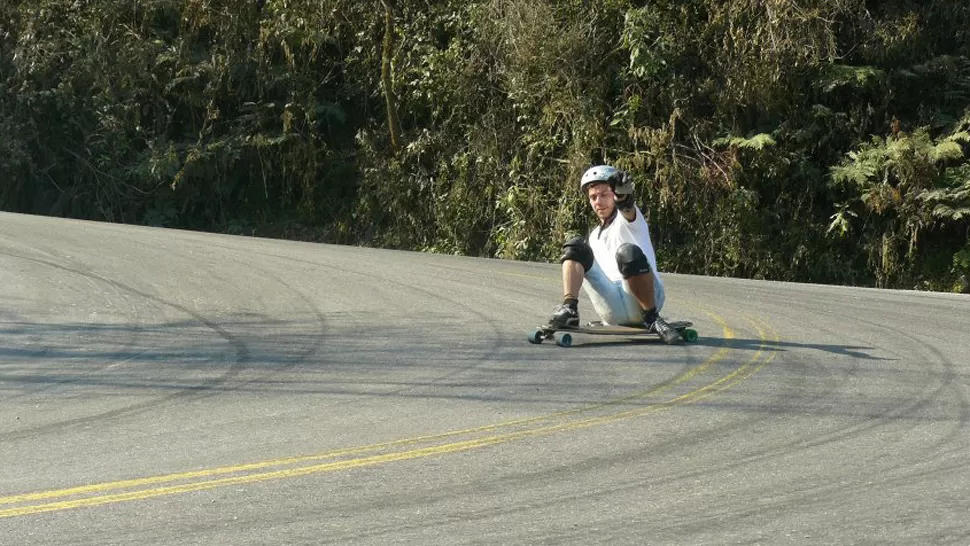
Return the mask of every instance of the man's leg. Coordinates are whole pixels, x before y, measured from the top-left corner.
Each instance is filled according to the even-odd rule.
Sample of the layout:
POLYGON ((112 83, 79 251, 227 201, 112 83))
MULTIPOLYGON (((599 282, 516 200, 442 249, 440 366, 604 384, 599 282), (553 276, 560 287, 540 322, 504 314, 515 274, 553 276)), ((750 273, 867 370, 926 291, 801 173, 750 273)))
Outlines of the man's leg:
POLYGON ((644 311, 656 308, 654 277, 651 267, 642 249, 633 244, 627 243, 620 246, 616 253, 617 266, 630 292, 638 302, 644 311))
POLYGON ((583 266, 580 262, 573 260, 564 260, 562 263, 562 274, 564 302, 570 299, 578 301, 579 290, 581 289, 585 274, 585 270, 583 266))
POLYGON ((561 260, 562 267, 563 301, 561 305, 555 309, 549 321, 551 325, 575 327, 579 325, 578 302, 578 295, 584 279, 585 273, 592 267, 594 260, 592 250, 582 238, 572 238, 563 245, 563 254, 561 260))
POLYGON ((671 343, 679 339, 679 334, 668 326, 659 315, 657 304, 654 274, 642 249, 632 244, 623 244, 616 253, 617 264, 630 292, 639 303, 643 313, 642 317, 645 326, 661 335, 665 342, 671 343))
POLYGON ((625 279, 630 291, 637 300, 643 310, 656 309, 654 274, 651 272, 632 276, 625 279))

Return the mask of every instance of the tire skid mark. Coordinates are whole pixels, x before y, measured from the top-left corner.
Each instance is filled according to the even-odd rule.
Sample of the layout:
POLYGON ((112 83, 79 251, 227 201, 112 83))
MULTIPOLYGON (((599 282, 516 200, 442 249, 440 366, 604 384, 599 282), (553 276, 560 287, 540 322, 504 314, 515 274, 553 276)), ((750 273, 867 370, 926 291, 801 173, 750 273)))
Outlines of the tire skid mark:
POLYGON ((172 394, 141 403, 134 404, 94 415, 65 420, 5 434, 3 440, 11 440, 25 438, 48 432, 82 425, 92 422, 118 418, 142 412, 176 400, 195 399, 210 396, 216 392, 212 389, 230 381, 244 369, 250 359, 250 351, 246 344, 224 328, 202 315, 184 306, 164 300, 154 295, 133 288, 119 281, 106 278, 98 274, 41 259, 21 256, 21 258, 72 274, 96 280, 160 305, 173 308, 191 317, 211 330, 228 342, 235 354, 235 358, 224 373, 217 377, 205 380, 194 386, 184 388, 172 394))
POLYGON ((340 273, 356 279, 365 278, 374 279, 376 287, 385 287, 389 285, 397 286, 412 292, 418 292, 432 299, 443 301, 472 315, 478 317, 480 324, 487 324, 491 334, 490 338, 495 340, 490 349, 481 356, 475 364, 451 370, 440 376, 433 382, 416 386, 403 387, 386 393, 392 395, 401 395, 410 390, 429 387, 451 378, 465 373, 469 370, 483 367, 488 362, 493 360, 508 340, 506 335, 498 326, 497 322, 490 319, 484 314, 466 303, 444 296, 439 293, 419 286, 415 283, 406 283, 392 277, 341 267, 327 263, 322 263, 292 256, 263 251, 255 250, 256 254, 299 263, 340 273))
POLYGON ((282 366, 272 367, 250 379, 241 380, 236 383, 241 386, 254 384, 267 377, 272 377, 295 367, 304 362, 311 357, 319 353, 323 344, 323 337, 327 330, 327 320, 324 315, 316 305, 312 304, 306 295, 273 271, 265 267, 256 267, 250 262, 244 262, 233 259, 236 263, 260 270, 263 276, 271 279, 296 296, 315 316, 318 328, 317 335, 312 336, 315 341, 312 345, 297 353, 294 357, 286 359, 287 363, 282 366))
MULTIPOLYGON (((685 371, 679 379, 655 386, 632 395, 576 409, 440 434, 333 451, 312 455, 183 473, 90 485, 73 488, 0 497, 0 505, 23 505, 0 509, 0 518, 21 516, 151 498, 229 486, 333 472, 459 452, 597 426, 622 420, 650 415, 704 399, 729 389, 755 374, 772 360, 773 356, 760 349, 755 355, 735 369, 691 391, 630 409, 616 410, 617 406, 658 394, 692 378, 724 358, 731 349, 723 347, 698 366, 685 371)), ((711 316, 723 324, 725 337, 731 339, 734 333, 719 316, 711 316)))
MULTIPOLYGON (((881 417, 881 425, 891 420, 899 420, 908 414, 914 414, 929 407, 934 401, 942 399, 948 391, 957 402, 959 413, 955 419, 950 433, 938 439, 935 443, 925 445, 924 451, 944 455, 955 453, 965 454, 966 446, 960 446, 949 452, 941 451, 941 447, 951 443, 955 440, 965 440, 965 435, 970 423, 970 402, 966 391, 961 389, 954 363, 935 347, 901 328, 891 328, 883 323, 879 323, 863 319, 857 320, 874 328, 881 328, 891 331, 893 335, 910 341, 909 346, 921 347, 925 353, 932 355, 934 361, 941 366, 942 370, 935 387, 927 384, 924 390, 925 395, 909 404, 881 417)), ((919 427, 920 418, 913 418, 913 428, 919 427)), ((921 364, 931 359, 916 361, 921 364)))
MULTIPOLYGON (((851 478, 821 483, 808 482, 808 487, 800 487, 791 483, 790 490, 780 493, 776 491, 765 497, 754 508, 742 510, 726 510, 708 514, 684 524, 695 531, 698 524, 708 520, 712 526, 720 525, 726 517, 742 519, 764 513, 772 508, 790 506, 794 503, 806 507, 825 499, 829 499, 841 492, 852 492, 872 488, 879 485, 911 485, 914 479, 929 477, 953 471, 965 471, 965 461, 961 460, 940 468, 923 471, 903 461, 889 467, 881 466, 851 478)), ((878 429, 923 406, 948 387, 957 389, 944 380, 937 387, 911 403, 869 418, 860 423, 854 423, 807 438, 803 437, 783 444, 779 444, 726 463, 696 471, 668 476, 662 481, 671 483, 694 479, 700 479, 714 471, 721 472, 760 466, 770 460, 785 457, 794 453, 833 444, 861 436, 866 432, 878 429)), ((886 324, 859 320, 874 327, 888 330, 909 340, 918 345, 924 345, 941 359, 945 366, 948 361, 934 349, 904 331, 887 327, 886 324)), ((961 415, 947 439, 962 438, 961 431, 965 431, 967 423, 966 397, 962 395, 961 415)), ((958 446, 951 453, 965 454, 965 447, 958 446)), ((937 451, 934 446, 927 446, 927 451, 937 451)), ((710 437, 705 436, 705 441, 709 441, 710 437)))
MULTIPOLYGON (((76 372, 62 379, 48 378, 45 384, 35 385, 31 388, 25 388, 18 394, 8 395, 7 400, 13 400, 76 382, 76 378, 93 376, 105 370, 122 365, 132 360, 132 355, 123 359, 100 365, 96 369, 84 372, 76 372)), ((133 305, 123 291, 116 286, 108 285, 122 300, 130 306, 136 319, 134 323, 124 325, 134 334, 126 338, 115 352, 124 354, 125 353, 140 354, 136 350, 138 338, 145 330, 138 319, 140 312, 137 306, 133 305)), ((51 262, 3 251, 1 254, 25 261, 39 263, 44 266, 51 267, 51 262)), ((40 359, 45 358, 50 349, 45 347, 34 351, 29 356, 40 359)), ((96 288, 101 287, 95 279, 79 274, 96 288)), ((37 252, 50 256, 52 260, 58 258, 51 253, 37 249, 31 249, 37 252)), ((112 327, 100 327, 96 329, 110 330, 112 327)), ((61 268, 73 272, 67 265, 61 268)))

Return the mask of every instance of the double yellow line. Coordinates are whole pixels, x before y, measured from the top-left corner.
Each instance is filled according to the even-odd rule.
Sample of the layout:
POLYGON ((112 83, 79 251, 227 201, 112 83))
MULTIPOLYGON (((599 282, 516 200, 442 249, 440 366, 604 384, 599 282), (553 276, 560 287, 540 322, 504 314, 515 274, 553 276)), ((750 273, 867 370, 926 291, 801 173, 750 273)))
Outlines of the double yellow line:
MULTIPOLYGON (((546 415, 433 435, 296 457, 202 470, 0 497, 0 518, 23 516, 124 502, 239 485, 354 469, 453 453, 589 427, 657 412, 699 400, 725 390, 755 374, 773 358, 772 354, 764 355, 767 333, 761 325, 749 319, 759 335, 761 345, 752 357, 730 373, 691 391, 664 400, 617 411, 617 407, 658 394, 699 376, 725 357, 731 349, 724 345, 700 364, 686 370, 669 381, 650 389, 604 403, 546 415)), ((734 339, 735 334, 718 315, 704 311, 722 326, 724 340, 734 339)))

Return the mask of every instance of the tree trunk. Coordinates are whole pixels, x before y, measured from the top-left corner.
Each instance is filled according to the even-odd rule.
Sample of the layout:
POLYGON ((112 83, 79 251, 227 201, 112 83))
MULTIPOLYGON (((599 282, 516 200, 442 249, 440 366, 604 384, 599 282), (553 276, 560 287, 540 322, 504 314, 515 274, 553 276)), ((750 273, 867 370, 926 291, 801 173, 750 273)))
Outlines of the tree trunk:
POLYGON ((393 0, 382 0, 385 14, 385 31, 382 52, 381 79, 384 91, 387 111, 387 119, 390 137, 391 149, 392 154, 396 154, 400 147, 400 126, 397 109, 397 100, 393 86, 393 68, 392 64, 394 33, 394 9, 393 0))

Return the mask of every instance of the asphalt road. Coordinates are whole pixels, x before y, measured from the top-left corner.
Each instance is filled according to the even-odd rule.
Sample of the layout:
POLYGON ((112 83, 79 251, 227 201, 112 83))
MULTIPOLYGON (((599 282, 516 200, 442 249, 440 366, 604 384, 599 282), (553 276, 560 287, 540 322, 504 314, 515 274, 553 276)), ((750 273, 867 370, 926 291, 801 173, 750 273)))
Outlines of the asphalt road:
POLYGON ((970 544, 970 297, 668 275, 666 317, 694 319, 701 339, 685 345, 576 336, 572 348, 527 344, 526 334, 546 317, 561 297, 557 266, 289 242, 0 214, 0 545, 556 544, 970 544))

